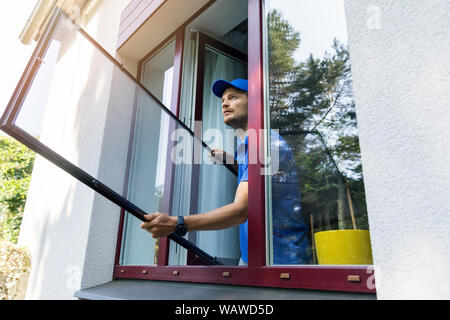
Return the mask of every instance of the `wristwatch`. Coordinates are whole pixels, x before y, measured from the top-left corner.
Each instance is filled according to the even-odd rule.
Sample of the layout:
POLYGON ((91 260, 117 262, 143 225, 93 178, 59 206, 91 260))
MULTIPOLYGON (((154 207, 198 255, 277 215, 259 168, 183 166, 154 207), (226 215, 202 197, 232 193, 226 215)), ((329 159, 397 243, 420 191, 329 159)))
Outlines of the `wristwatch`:
POLYGON ((174 233, 179 236, 183 236, 186 235, 187 231, 188 231, 186 225, 185 221, 183 216, 178 216, 178 223, 175 229, 174 233))

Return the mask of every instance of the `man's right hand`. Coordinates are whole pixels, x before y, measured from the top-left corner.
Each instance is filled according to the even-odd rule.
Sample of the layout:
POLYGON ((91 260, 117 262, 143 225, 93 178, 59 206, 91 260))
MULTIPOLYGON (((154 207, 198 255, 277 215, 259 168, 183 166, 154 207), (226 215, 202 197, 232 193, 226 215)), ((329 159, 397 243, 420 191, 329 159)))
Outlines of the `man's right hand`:
POLYGON ((213 163, 218 164, 226 164, 231 165, 236 174, 237 174, 238 170, 238 166, 236 161, 234 157, 231 155, 220 149, 216 148, 215 148, 211 150, 211 154, 210 156, 212 159, 213 163))
POLYGON ((235 164, 236 161, 235 160, 234 156, 229 154, 222 150, 217 148, 215 148, 211 150, 211 155, 216 163, 225 164, 235 164))
POLYGON ((143 216, 147 221, 142 223, 140 227, 146 230, 152 234, 153 238, 158 238, 165 237, 174 232, 175 228, 178 224, 178 220, 176 216, 170 216, 164 213, 159 212, 143 216))
POLYGON ((214 163, 222 164, 226 163, 226 156, 227 156, 226 152, 220 149, 215 148, 211 150, 211 156, 213 159, 214 163))

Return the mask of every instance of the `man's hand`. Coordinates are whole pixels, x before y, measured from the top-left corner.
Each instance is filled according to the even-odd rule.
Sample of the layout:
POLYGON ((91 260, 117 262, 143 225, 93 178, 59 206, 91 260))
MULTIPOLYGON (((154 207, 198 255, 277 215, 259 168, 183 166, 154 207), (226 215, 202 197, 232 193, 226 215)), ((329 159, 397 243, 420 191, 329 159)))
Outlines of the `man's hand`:
POLYGON ((226 162, 226 154, 223 150, 215 148, 211 150, 211 154, 210 157, 211 157, 213 162, 216 163, 222 164, 226 162))
POLYGON ((238 167, 234 157, 231 155, 220 149, 215 148, 211 150, 211 154, 210 156, 214 164, 227 164, 232 166, 234 171, 237 173, 238 171, 238 167))
POLYGON ((167 215, 167 214, 159 212, 143 216, 148 221, 142 223, 140 227, 146 230, 152 234, 153 238, 158 238, 165 237, 174 232, 175 229, 178 223, 177 217, 167 215))
POLYGON ((220 149, 216 148, 215 148, 211 150, 211 157, 215 163, 224 164, 234 164, 235 162, 235 160, 233 156, 220 149))

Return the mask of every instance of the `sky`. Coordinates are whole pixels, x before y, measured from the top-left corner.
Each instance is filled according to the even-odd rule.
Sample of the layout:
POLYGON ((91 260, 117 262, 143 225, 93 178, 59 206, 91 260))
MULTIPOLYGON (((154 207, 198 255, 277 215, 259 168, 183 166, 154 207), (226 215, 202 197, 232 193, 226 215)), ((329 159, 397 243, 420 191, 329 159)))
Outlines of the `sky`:
POLYGON ((311 52, 317 58, 322 57, 326 50, 330 51, 334 36, 343 43, 347 43, 347 32, 343 0, 269 0, 269 9, 276 9, 281 12, 284 18, 287 19, 296 31, 300 32, 301 42, 299 50, 296 53, 296 58, 301 61, 306 59, 311 52))
POLYGON ((32 0, 15 0, 7 2, 0 11, 0 37, 2 40, 2 50, 0 50, 0 60, 2 64, 0 74, 0 113, 3 113, 29 59, 35 46, 35 42, 27 46, 20 42, 19 36, 29 17, 34 7, 36 1, 32 0))

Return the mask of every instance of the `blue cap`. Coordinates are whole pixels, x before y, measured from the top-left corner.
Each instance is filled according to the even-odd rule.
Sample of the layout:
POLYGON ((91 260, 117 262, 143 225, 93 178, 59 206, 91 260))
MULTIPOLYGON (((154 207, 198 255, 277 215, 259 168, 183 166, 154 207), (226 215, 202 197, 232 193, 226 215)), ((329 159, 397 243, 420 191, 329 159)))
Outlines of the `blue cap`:
POLYGON ((218 79, 220 80, 215 81, 212 87, 213 92, 217 97, 222 98, 224 92, 227 88, 231 86, 236 88, 242 91, 248 92, 248 80, 246 79, 234 79, 234 80, 230 82, 222 79, 218 79))

